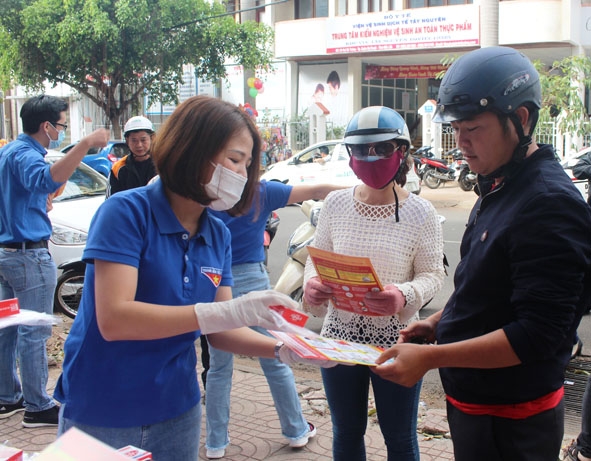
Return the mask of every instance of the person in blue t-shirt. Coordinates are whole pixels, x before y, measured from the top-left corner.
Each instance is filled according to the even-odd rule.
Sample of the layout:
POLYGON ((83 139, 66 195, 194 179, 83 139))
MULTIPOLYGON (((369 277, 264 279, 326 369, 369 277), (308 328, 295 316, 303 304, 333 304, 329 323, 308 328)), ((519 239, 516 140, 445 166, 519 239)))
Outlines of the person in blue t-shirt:
MULTIPOLYGON (((20 113, 23 131, 18 137, 0 150, 0 182, 2 189, 0 196, 0 300, 17 298, 21 309, 51 314, 57 278, 56 265, 48 250, 48 240, 53 232, 48 213, 54 196, 77 168, 89 147, 105 147, 109 138, 109 130, 99 129, 85 137, 63 157, 51 165, 44 160, 48 149, 57 149, 65 137, 68 105, 64 99, 46 95, 29 98, 22 106, 20 113)), ((46 343, 51 334, 51 325, 18 325, 0 329, 0 420, 24 411, 22 426, 28 428, 57 425, 59 408, 46 391, 48 377, 46 343)))
POLYGON ((201 411, 196 365, 195 340, 202 334, 208 334, 211 344, 219 349, 267 358, 278 357, 287 364, 299 361, 291 351, 275 340, 245 327, 250 325, 282 330, 286 325, 267 307, 280 304, 293 309, 298 306, 288 296, 268 290, 232 300, 231 241, 228 228, 208 210, 248 210, 256 193, 261 141, 256 127, 247 115, 234 105, 207 96, 195 96, 180 104, 157 133, 152 152, 160 178, 149 185, 117 193, 102 204, 92 221, 83 257, 87 265, 83 295, 79 311, 65 345, 63 371, 56 386, 55 397, 61 404, 58 436, 73 426, 115 448, 132 445, 151 452, 157 461, 195 461, 198 457, 201 411), (112 239, 113 228, 126 238, 112 239))
MULTIPOLYGON (((235 283, 231 293, 236 298, 255 290, 266 290, 271 288, 265 262, 263 239, 267 218, 271 212, 288 205, 310 199, 323 199, 331 191, 343 187, 331 185, 301 185, 293 186, 274 181, 261 181, 259 185, 259 202, 253 204, 245 215, 233 216, 227 212, 214 212, 227 226, 232 236, 232 275, 235 283)), ((229 443, 228 428, 230 413, 230 394, 232 382, 233 362, 233 354, 211 347, 209 351, 210 357, 209 369, 207 373, 206 426, 207 430, 206 447, 206 456, 210 459, 222 458, 229 443)), ((306 421, 303 415, 292 372, 290 367, 276 359, 260 358, 260 363, 269 385, 279 418, 283 435, 288 439, 291 447, 297 448, 305 446, 316 433, 314 425, 306 421)), ((254 327, 259 332, 268 334, 264 328, 254 327)))

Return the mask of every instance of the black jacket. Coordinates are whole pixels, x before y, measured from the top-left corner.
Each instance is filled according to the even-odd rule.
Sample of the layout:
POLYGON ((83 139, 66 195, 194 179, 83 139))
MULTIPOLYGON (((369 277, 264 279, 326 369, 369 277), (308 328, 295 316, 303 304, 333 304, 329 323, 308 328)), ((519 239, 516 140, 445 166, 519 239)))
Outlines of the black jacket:
POLYGON ((144 186, 156 175, 156 170, 151 157, 145 161, 139 162, 135 160, 131 153, 116 162, 112 167, 109 176, 109 185, 106 196, 107 198, 111 195, 118 192, 139 187, 144 186))
POLYGON ((480 404, 508 404, 528 402, 563 387, 565 367, 570 357, 575 333, 584 310, 591 300, 591 210, 556 160, 551 146, 543 146, 525 160, 513 176, 476 201, 460 246, 461 258, 454 276, 455 289, 443 311, 436 333, 439 345, 481 336, 499 329, 504 331, 521 364, 512 367, 487 369, 441 368, 440 373, 446 393, 460 402, 480 404))

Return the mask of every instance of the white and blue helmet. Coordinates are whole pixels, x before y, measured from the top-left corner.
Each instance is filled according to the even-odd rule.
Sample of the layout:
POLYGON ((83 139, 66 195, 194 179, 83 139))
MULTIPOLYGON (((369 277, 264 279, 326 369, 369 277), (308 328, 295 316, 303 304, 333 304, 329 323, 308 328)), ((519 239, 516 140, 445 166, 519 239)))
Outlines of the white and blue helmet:
POLYGON ((410 146, 410 137, 408 128, 403 118, 394 110, 390 108, 382 106, 371 106, 358 111, 352 118, 347 125, 343 141, 347 144, 364 144, 373 143, 396 139, 410 146))

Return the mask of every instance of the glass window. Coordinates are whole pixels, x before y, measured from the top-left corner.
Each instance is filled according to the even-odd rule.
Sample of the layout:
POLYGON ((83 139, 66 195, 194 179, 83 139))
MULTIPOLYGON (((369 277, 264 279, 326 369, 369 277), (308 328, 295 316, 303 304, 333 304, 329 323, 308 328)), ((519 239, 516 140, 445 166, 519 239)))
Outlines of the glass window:
POLYGON ((371 106, 382 105, 382 91, 381 87, 371 87, 370 90, 369 105, 371 106))
POLYGON ((328 0, 315 0, 315 17, 328 17, 328 0))
POLYGON ((357 0, 357 3, 358 13, 363 13, 376 12, 380 11, 380 0, 357 0))
POLYGON ((295 6, 296 10, 296 19, 303 19, 317 17, 328 17, 328 0, 296 0, 295 6))
POLYGON ((383 98, 382 105, 389 107, 395 107, 394 100, 394 90, 390 88, 384 88, 383 91, 383 98))
MULTIPOLYGON (((403 117, 414 121, 416 118, 416 111, 418 107, 418 96, 417 79, 372 79, 372 80, 362 80, 361 97, 361 101, 362 107, 367 107, 371 105, 381 105, 392 108, 399 112, 403 117)), ((362 75, 365 75, 366 64, 364 64, 362 70, 362 75)))
POLYGON ((309 18, 313 17, 313 0, 296 0, 296 19, 302 19, 309 18))
POLYGON ((473 4, 473 0, 407 0, 407 8, 420 8, 441 6, 456 5, 469 4, 473 4))

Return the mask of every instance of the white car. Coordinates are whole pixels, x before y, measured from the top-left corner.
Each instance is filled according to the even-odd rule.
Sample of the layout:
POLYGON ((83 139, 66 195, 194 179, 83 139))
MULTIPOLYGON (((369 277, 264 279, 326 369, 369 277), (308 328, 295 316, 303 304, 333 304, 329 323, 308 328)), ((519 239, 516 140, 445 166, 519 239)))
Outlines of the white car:
MULTIPOLYGON (((107 179, 95 170, 82 162, 76 169, 66 184, 62 193, 53 199, 53 207, 48 214, 52 224, 52 233, 50 237, 48 247, 54 261, 58 267, 58 285, 56 289, 54 300, 54 308, 73 318, 76 314, 83 286, 83 270, 85 265, 81 262, 91 220, 99 206, 104 202, 107 185, 107 179), (63 270, 59 267, 69 262, 73 263, 69 269, 63 270)), ((54 163, 65 154, 50 150, 44 159, 49 163, 54 163)))
MULTIPOLYGON (((349 166, 349 156, 343 140, 329 140, 312 145, 287 160, 271 164, 261 178, 268 181, 274 180, 283 182, 291 185, 306 184, 319 184, 324 183, 351 186, 361 183, 349 166), (326 157, 321 156, 328 150, 326 157)), ((412 167, 407 176, 406 189, 416 194, 420 193, 421 185, 420 180, 412 167)))
POLYGON ((573 176, 572 168, 576 165, 580 158, 586 155, 591 151, 591 146, 584 149, 575 153, 569 155, 560 161, 561 165, 564 169, 582 195, 587 201, 589 184, 586 179, 578 179, 573 176))

